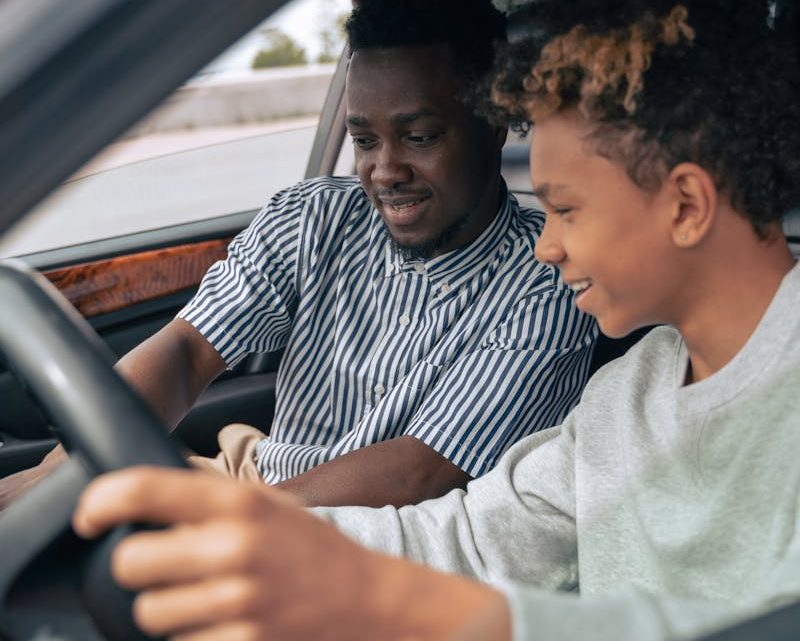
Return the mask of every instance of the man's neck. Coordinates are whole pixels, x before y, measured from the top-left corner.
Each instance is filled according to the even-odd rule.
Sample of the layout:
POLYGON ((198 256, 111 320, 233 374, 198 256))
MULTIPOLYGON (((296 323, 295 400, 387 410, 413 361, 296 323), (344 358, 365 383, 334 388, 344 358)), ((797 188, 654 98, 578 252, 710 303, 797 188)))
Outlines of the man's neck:
POLYGON ((452 241, 445 247, 440 248, 433 252, 432 257, 437 257, 473 243, 486 231, 494 221, 499 213, 507 193, 505 185, 502 179, 498 174, 487 187, 479 202, 474 209, 474 213, 452 241))

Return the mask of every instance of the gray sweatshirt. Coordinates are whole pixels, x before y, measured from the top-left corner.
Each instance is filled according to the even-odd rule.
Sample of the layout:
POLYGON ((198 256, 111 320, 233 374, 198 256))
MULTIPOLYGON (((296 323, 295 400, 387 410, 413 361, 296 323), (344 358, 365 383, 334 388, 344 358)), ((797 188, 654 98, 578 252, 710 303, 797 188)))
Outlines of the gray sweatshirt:
POLYGON ((353 538, 374 549, 410 558, 444 571, 462 573, 497 586, 506 593, 512 612, 514 639, 639 641, 688 638, 800 597, 800 533, 798 527, 800 488, 800 337, 800 268, 796 267, 786 277, 752 337, 729 364, 709 378, 688 386, 682 385, 689 359, 685 345, 674 328, 656 328, 624 357, 602 368, 590 381, 580 403, 561 426, 531 436, 508 451, 492 472, 441 498, 401 509, 331 508, 316 510, 353 538))

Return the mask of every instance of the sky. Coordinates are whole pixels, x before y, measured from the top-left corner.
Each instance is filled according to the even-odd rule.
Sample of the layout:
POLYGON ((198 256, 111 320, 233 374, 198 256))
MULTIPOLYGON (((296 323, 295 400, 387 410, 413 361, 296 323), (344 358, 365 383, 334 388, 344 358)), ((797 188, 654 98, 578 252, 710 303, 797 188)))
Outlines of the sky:
POLYGON ((293 0, 285 6, 207 67, 206 73, 230 73, 249 71, 251 60, 264 43, 263 37, 257 32, 264 27, 275 27, 288 34, 305 49, 309 60, 314 60, 320 51, 319 31, 329 27, 338 15, 349 12, 352 0, 293 0))

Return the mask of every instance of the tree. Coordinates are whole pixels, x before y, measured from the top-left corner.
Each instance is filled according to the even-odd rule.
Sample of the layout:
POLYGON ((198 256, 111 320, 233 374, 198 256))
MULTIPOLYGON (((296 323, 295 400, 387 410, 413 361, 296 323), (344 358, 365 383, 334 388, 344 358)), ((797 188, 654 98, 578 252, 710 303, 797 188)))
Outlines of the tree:
POLYGON ((253 69, 308 64, 305 49, 299 45, 287 34, 277 28, 268 28, 263 31, 266 43, 265 47, 258 51, 253 60, 251 65, 253 69))
POLYGON ((344 45, 344 40, 345 32, 344 25, 348 17, 349 13, 337 14, 334 13, 334 5, 330 0, 326 0, 322 6, 320 22, 324 25, 318 32, 321 46, 321 50, 316 59, 317 63, 327 63, 334 62, 338 60, 344 45))

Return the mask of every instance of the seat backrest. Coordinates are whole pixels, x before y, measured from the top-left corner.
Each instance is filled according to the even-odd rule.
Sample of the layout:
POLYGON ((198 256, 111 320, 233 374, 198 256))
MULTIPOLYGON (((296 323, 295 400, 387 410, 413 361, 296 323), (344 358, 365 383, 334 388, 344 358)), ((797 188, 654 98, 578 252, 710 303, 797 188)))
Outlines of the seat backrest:
POLYGON ((793 254, 796 258, 800 259, 800 207, 796 207, 785 214, 783 220, 783 229, 788 241, 793 254))

